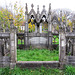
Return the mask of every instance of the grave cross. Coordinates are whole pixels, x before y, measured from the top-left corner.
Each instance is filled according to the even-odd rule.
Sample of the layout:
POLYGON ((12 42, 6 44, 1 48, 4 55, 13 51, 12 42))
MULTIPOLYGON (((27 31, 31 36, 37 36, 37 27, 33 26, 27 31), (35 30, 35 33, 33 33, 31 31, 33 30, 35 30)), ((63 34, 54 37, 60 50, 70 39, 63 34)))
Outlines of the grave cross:
POLYGON ((31 6, 33 10, 34 5, 32 3, 31 6))

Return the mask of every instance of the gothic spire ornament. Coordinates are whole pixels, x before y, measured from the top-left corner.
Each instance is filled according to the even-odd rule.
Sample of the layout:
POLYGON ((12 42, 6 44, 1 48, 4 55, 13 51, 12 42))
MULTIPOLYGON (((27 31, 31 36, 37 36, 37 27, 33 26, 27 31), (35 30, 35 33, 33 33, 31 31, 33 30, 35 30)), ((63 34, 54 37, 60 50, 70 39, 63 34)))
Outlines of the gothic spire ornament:
POLYGON ((31 6, 33 10, 34 5, 32 3, 31 6))
POLYGON ((37 5, 37 15, 39 12, 39 5, 37 5))
POLYGON ((25 13, 28 13, 28 9, 27 4, 26 2, 25 11, 26 9, 25 13))

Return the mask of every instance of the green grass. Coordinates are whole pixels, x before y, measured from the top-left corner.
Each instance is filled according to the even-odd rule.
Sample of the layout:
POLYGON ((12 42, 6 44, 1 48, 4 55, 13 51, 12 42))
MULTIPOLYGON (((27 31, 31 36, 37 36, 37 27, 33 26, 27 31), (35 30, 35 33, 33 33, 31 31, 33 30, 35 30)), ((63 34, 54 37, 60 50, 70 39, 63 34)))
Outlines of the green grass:
MULTIPOLYGON (((18 44, 21 44, 21 40, 19 38, 18 40, 18 44)), ((22 40, 22 44, 24 44, 24 40, 22 40)))
POLYGON ((71 66, 66 66, 64 70, 65 71, 65 75, 75 75, 75 67, 70 65, 71 66))
POLYGON ((58 61, 59 59, 59 51, 55 50, 52 51, 44 49, 40 49, 26 50, 19 50, 18 48, 17 53, 17 61, 58 61))
POLYGON ((41 68, 31 69, 29 69, 25 68, 27 69, 22 69, 18 67, 13 68, 15 69, 4 68, 0 68, 0 75, 75 75, 75 67, 71 66, 65 66, 67 67, 63 70, 55 69, 49 68, 51 67, 46 68, 42 66, 41 68))

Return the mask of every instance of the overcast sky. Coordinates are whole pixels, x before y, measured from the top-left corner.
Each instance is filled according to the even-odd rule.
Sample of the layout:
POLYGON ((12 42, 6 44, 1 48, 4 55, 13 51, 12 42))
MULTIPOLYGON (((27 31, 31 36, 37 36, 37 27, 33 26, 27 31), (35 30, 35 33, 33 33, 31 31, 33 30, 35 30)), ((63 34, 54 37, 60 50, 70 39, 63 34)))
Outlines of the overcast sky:
POLYGON ((38 9, 42 10, 43 7, 41 6, 45 5, 46 6, 46 10, 48 10, 49 6, 49 3, 51 3, 51 8, 54 9, 59 9, 64 8, 69 9, 73 11, 75 11, 75 0, 0 0, 0 6, 5 7, 6 4, 8 6, 10 2, 14 7, 14 4, 16 1, 20 3, 23 7, 25 7, 25 3, 29 4, 28 5, 28 10, 30 10, 32 2, 34 4, 34 8, 36 12, 37 6, 38 5, 41 7, 38 9))

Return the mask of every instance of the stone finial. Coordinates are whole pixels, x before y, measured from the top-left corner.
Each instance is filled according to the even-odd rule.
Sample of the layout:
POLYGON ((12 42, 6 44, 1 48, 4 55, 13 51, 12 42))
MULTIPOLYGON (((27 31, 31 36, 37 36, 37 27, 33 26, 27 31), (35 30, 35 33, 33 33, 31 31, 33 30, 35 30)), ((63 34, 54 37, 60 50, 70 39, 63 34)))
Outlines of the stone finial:
POLYGON ((43 9, 45 9, 45 5, 43 5, 43 9))
POLYGON ((27 2, 25 7, 26 11, 27 13, 28 11, 27 2))
POLYGON ((26 4, 26 10, 27 8, 27 2, 26 4))
POLYGON ((31 6, 33 10, 34 5, 32 3, 31 6))
POLYGON ((62 9, 60 12, 60 19, 61 27, 63 23, 62 22, 62 9))
POLYGON ((39 5, 37 5, 37 9, 39 12, 39 5))
POLYGON ((39 13, 39 5, 37 5, 37 13, 39 13))
POLYGON ((51 8, 51 2, 49 5, 49 11, 51 8))
POLYGON ((62 9, 60 12, 60 18, 62 18, 62 9))
POLYGON ((51 14, 51 2, 49 5, 49 14, 51 14))

